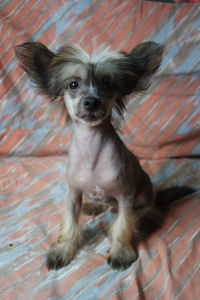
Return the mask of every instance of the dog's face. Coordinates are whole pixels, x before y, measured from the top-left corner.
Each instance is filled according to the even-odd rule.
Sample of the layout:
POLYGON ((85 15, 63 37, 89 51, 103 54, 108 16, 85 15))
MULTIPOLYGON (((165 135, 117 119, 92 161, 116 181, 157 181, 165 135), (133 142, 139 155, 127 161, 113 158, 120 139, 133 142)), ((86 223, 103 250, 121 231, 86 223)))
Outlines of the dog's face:
POLYGON ((135 48, 128 54, 121 52, 113 52, 103 51, 100 53, 89 56, 84 50, 74 47, 67 47, 61 50, 56 54, 47 49, 43 44, 31 42, 33 43, 25 43, 16 47, 16 52, 25 70, 41 91, 52 98, 62 96, 72 120, 81 122, 90 126, 94 126, 100 123, 111 115, 113 106, 120 112, 125 109, 124 98, 134 91, 144 89, 148 86, 148 82, 147 78, 156 71, 160 64, 162 55, 162 47, 155 43, 151 42, 142 43, 135 48))
MULTIPOLYGON (((119 77, 122 76, 120 68, 122 64, 128 64, 128 62, 125 55, 121 53, 114 53, 108 56, 105 52, 100 55, 91 57, 89 56, 81 50, 79 50, 77 61, 79 60, 78 64, 74 63, 71 66, 67 65, 60 71, 66 83, 66 89, 63 91, 64 99, 67 109, 72 119, 91 126, 94 126, 100 123, 112 114, 112 108, 116 105, 118 105, 120 97, 128 92, 128 81, 126 87, 122 85, 122 79, 119 77)), ((131 82, 135 79, 132 74, 131 82)))
MULTIPOLYGON (((83 61, 76 68, 75 74, 74 74, 69 78, 66 79, 66 88, 64 91, 64 100, 68 111, 72 119, 92 126, 96 125, 100 123, 110 115, 116 99, 118 93, 116 88, 114 88, 115 84, 114 79, 111 73, 106 69, 105 62, 93 62, 89 56, 87 61, 83 61)), ((66 67, 66 74, 68 71, 66 67)))

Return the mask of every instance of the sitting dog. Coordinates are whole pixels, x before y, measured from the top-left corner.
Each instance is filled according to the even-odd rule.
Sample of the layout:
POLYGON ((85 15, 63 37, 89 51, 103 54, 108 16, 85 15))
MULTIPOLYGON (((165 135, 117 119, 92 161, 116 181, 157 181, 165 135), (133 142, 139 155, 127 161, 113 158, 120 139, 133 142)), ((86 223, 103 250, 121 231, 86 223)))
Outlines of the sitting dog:
POLYGON ((52 52, 39 42, 28 42, 16 47, 16 54, 25 70, 40 91, 53 99, 61 97, 72 120, 74 129, 69 151, 68 172, 67 176, 69 191, 66 207, 65 217, 61 229, 60 237, 50 250, 47 257, 47 264, 49 268, 57 269, 70 263, 82 241, 82 234, 78 225, 78 221, 82 204, 82 195, 101 198, 114 198, 118 204, 118 214, 110 229, 111 245, 108 261, 113 269, 127 269, 136 258, 136 253, 132 244, 137 223, 136 209, 152 210, 155 205, 155 195, 150 178, 142 168, 138 160, 126 147, 116 132, 111 122, 112 111, 116 109, 118 113, 124 114, 126 97, 136 91, 144 90, 148 87, 150 77, 158 68, 161 62, 163 47, 153 42, 145 42, 135 47, 130 53, 120 52, 110 52, 105 50, 100 53, 89 55, 79 47, 66 47, 56 53, 52 52))

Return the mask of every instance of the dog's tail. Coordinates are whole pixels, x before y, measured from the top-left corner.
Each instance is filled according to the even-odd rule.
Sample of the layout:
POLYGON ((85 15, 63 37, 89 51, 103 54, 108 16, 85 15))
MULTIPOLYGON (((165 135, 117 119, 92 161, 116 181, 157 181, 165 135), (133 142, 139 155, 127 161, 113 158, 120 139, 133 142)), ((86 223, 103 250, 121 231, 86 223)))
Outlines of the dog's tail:
POLYGON ((156 190, 156 204, 160 206, 161 205, 166 205, 171 203, 179 199, 190 195, 196 192, 196 189, 192 188, 194 187, 184 186, 172 186, 174 187, 160 189, 156 190))

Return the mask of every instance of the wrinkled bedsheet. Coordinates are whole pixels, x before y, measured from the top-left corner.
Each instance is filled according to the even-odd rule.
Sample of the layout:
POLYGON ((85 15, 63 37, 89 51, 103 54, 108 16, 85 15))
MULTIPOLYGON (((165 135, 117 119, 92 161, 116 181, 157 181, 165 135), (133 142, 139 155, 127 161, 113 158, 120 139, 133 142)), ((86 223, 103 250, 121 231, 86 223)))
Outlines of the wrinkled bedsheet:
POLYGON ((199 215, 200 151, 200 45, 199 41, 200 15, 200 5, 196 3, 179 3, 188 1, 167 1, 176 3, 162 3, 158 1, 115 0, 105 1, 82 0, 78 1, 50 0, 41 1, 37 0, 3 0, 0 4, 0 59, 1 71, 0 102, 0 299, 9 300, 53 300, 138 299, 153 300, 157 299, 198 300, 200 293, 199 283, 200 273, 199 231, 200 225, 199 215), (66 119, 66 113, 60 106, 37 94, 15 58, 14 46, 29 40, 39 40, 54 50, 67 44, 78 44, 89 52, 106 47, 128 51, 142 41, 152 40, 166 45, 163 61, 159 71, 153 79, 151 86, 147 91, 133 96, 129 100, 124 122, 119 132, 122 139, 137 156, 146 171, 150 174, 155 186, 167 187, 186 184, 197 189, 195 194, 179 200, 172 205, 162 227, 146 239, 140 241, 138 245, 139 256, 136 262, 124 271, 112 270, 106 261, 110 244, 108 233, 108 224, 115 218, 115 214, 109 210, 96 217, 87 217, 82 214, 80 221, 89 231, 87 244, 82 247, 73 261, 66 267, 58 271, 48 271, 45 264, 45 255, 59 234, 60 217, 67 201, 67 151, 72 128, 66 119))

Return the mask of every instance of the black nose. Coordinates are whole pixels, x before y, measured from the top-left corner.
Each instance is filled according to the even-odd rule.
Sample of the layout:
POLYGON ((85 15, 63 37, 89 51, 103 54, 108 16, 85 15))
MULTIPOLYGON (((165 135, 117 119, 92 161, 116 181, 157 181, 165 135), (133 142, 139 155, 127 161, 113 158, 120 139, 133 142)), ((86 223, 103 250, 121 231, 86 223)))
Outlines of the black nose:
POLYGON ((98 98, 92 97, 88 97, 84 99, 84 103, 83 104, 85 109, 91 112, 92 112, 98 109, 100 105, 100 102, 98 98))

